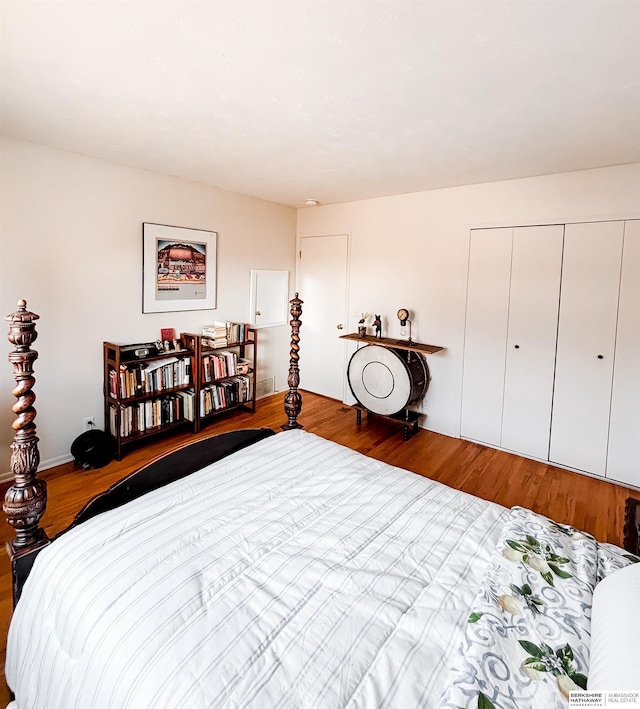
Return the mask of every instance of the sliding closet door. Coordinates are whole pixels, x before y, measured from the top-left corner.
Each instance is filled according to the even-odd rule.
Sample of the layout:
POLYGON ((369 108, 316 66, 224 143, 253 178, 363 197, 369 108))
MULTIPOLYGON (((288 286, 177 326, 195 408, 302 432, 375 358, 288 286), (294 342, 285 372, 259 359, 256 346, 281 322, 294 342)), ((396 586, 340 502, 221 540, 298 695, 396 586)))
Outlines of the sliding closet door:
POLYGON ((498 446, 529 456, 544 459, 548 458, 563 239, 563 225, 472 231, 469 271, 461 433, 463 437, 498 446))
POLYGON ((640 487, 640 219, 625 222, 616 344, 606 477, 614 480, 640 487))
POLYGON ((496 446, 500 445, 502 421, 503 392, 509 296, 511 250, 513 228, 471 230, 463 379, 463 391, 461 433, 463 437, 496 446))
POLYGON ((548 460, 556 347, 564 226, 560 225, 514 228, 509 308, 501 447, 535 458, 548 460))
POLYGON ((617 313, 624 222, 604 222, 566 225, 558 337, 558 346, 551 432, 550 461, 600 475, 605 475, 617 313))

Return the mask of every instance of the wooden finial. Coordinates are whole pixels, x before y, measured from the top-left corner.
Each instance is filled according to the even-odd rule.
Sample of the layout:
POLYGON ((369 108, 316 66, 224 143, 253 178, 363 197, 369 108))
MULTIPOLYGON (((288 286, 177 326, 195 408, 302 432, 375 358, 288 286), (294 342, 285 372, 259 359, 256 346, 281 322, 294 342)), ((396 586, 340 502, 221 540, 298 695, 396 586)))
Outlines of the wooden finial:
POLYGON ((299 334, 301 323, 300 317, 302 313, 302 302, 296 293, 294 298, 290 302, 291 307, 290 311, 292 318, 290 322, 291 334, 290 365, 288 379, 289 391, 286 395, 284 401, 284 408, 288 418, 288 422, 280 427, 284 430, 302 428, 304 427, 297 422, 297 417, 300 413, 302 406, 302 400, 298 390, 300 380, 298 363, 299 359, 299 334))

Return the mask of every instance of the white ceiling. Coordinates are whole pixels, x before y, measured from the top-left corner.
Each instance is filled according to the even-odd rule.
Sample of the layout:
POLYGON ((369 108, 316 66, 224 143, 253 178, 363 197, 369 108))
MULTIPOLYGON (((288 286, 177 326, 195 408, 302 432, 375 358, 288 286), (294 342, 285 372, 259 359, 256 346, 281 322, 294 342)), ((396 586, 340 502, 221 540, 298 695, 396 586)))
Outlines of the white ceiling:
POLYGON ((640 161, 640 0, 458 0, 386 1, 318 0, 217 2, 212 0, 1 0, 2 38, 1 56, 2 132, 15 137, 129 165, 181 177, 294 206, 310 197, 328 203, 640 161))

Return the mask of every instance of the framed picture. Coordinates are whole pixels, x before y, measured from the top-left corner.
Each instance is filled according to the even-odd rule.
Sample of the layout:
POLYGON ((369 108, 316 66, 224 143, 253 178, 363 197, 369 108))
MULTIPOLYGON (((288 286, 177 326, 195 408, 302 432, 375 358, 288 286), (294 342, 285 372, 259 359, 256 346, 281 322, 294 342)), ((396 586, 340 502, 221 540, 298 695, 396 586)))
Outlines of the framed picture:
POLYGON ((217 233, 208 231, 148 223, 143 223, 143 313, 167 312, 212 309, 216 308, 216 289, 217 233))

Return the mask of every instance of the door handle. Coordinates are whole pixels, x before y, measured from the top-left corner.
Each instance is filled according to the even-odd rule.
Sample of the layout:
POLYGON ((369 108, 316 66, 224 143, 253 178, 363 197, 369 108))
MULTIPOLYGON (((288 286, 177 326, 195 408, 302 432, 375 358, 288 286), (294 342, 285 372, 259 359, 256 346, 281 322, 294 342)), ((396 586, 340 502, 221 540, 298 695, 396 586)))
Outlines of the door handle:
POLYGON ((337 327, 337 329, 342 330, 343 328, 343 324, 338 324, 337 327))

